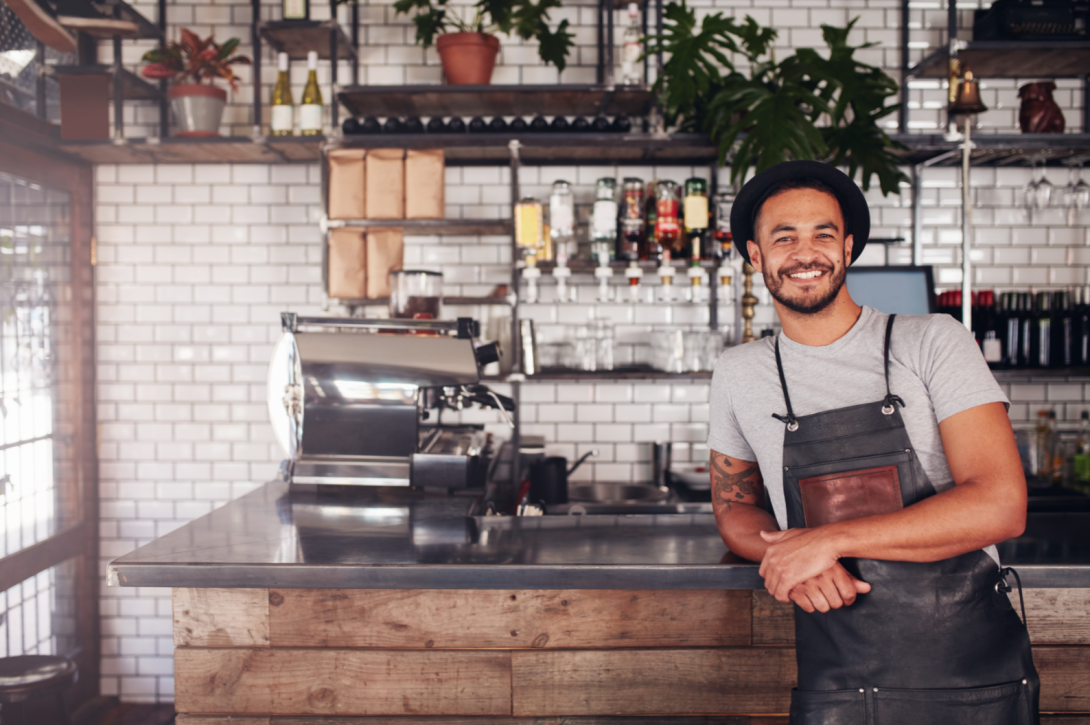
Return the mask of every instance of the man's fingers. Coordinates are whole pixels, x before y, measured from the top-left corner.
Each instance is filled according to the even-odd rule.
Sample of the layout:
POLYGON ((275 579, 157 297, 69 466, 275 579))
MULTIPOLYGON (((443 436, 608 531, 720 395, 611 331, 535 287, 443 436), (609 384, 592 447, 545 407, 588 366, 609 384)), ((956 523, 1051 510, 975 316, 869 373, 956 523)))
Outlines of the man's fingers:
POLYGON ((809 613, 813 613, 815 609, 809 597, 797 589, 791 591, 790 600, 799 606, 800 608, 809 613))
POLYGON ((837 565, 830 570, 830 577, 831 581, 843 603, 844 606, 849 606, 854 603, 857 595, 857 589, 855 585, 858 580, 853 577, 841 566, 837 565))
POLYGON ((853 581, 855 588, 858 593, 867 593, 871 591, 872 586, 868 583, 853 577, 853 581))
POLYGON ((763 531, 759 532, 762 539, 770 543, 778 541, 783 537, 786 531, 763 531))

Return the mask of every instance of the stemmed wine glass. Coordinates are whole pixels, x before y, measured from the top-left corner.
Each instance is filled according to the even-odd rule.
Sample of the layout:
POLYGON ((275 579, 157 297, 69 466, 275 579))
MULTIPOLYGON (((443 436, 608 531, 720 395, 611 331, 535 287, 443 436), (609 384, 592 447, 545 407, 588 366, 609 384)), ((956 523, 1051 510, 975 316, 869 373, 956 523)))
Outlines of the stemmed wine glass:
POLYGON ((1024 205, 1027 211, 1029 223, 1033 224, 1033 211, 1040 210, 1048 207, 1055 187, 1045 177, 1043 165, 1038 175, 1037 163, 1039 159, 1031 158, 1032 180, 1026 184, 1023 190, 1024 196, 1024 205))
POLYGON ((1068 185, 1064 187, 1062 191, 1063 203, 1067 210, 1066 220, 1068 226, 1074 226, 1077 218, 1078 212, 1090 206, 1090 186, 1082 178, 1082 164, 1080 163, 1077 171, 1072 167, 1071 172, 1072 179, 1068 185))

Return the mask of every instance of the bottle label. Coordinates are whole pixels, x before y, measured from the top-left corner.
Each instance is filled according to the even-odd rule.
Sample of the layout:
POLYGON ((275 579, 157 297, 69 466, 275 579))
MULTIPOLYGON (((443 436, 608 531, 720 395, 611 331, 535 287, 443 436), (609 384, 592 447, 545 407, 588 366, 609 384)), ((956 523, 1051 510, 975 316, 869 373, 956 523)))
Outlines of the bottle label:
POLYGON ((616 229, 617 215, 617 202, 606 200, 596 200, 593 205, 591 221, 592 231, 592 235, 596 237, 605 237, 615 233, 616 229))
POLYGON ((303 131, 321 131, 322 127, 322 114, 323 106, 316 104, 308 104, 300 106, 300 129, 303 131))
POLYGON ((1000 340, 996 339, 984 339, 982 342, 982 350, 985 361, 991 363, 999 363, 1002 359, 1002 344, 1000 340))
POLYGON ((639 60, 642 53, 642 44, 637 40, 623 42, 622 50, 622 63, 635 65, 639 60))
POLYGON ((290 20, 306 19, 307 15, 306 0, 284 0, 283 5, 283 19, 290 20))
POLYGON ((665 235, 675 234, 679 232, 678 207, 677 199, 659 199, 656 205, 656 217, 655 228, 657 236, 661 238, 665 235))
POLYGON ((550 200, 550 225, 553 230, 564 231, 571 230, 574 225, 574 216, 573 209, 567 202, 567 200, 554 198, 550 200))
POLYGON ((706 229, 708 225, 708 200, 706 196, 692 195, 685 198, 684 203, 684 218, 686 229, 706 229))
POLYGON ((287 105, 274 105, 271 109, 270 129, 275 132, 291 132, 293 129, 293 106, 287 105))

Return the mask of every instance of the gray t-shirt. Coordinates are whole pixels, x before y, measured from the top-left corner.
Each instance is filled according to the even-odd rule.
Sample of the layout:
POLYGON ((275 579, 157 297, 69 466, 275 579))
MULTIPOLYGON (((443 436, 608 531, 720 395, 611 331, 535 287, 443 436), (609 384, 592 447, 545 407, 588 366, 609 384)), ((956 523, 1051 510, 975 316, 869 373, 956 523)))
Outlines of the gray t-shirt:
MULTIPOLYGON (((952 415, 984 403, 1008 402, 966 328, 948 315, 934 315, 898 315, 893 326, 890 362, 890 389, 907 403, 900 411, 914 449, 937 492, 954 486, 940 436, 939 423, 952 415)), ((787 412, 776 367, 773 338, 766 338, 727 350, 717 361, 711 385, 708 447, 724 455, 758 463, 779 527, 787 528, 782 472, 784 424, 771 416, 787 412)), ((781 358, 794 412, 798 417, 879 400, 886 395, 883 361, 884 337, 888 315, 864 306, 857 322, 845 335, 828 346, 806 346, 779 334, 781 358)), ((985 550, 998 561, 994 546, 985 550)))

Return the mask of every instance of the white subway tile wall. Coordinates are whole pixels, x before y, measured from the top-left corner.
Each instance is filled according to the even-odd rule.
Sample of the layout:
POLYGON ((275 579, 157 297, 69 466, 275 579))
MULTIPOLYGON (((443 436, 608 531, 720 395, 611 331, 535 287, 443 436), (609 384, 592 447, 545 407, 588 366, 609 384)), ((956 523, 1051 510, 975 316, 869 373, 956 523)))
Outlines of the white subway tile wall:
MULTIPOLYGON (((98 384, 99 388, 102 565, 271 479, 280 459, 265 413, 265 374, 282 310, 316 314, 323 309, 317 165, 99 165, 96 174, 98 384)), ((649 477, 649 441, 673 440, 679 458, 703 459, 709 414, 707 382, 526 384, 522 391, 524 431, 545 435, 551 452, 573 458, 595 448, 600 454, 576 473, 576 479, 623 480, 649 477)), ((1087 284, 1086 211, 1069 228, 1062 210, 1049 210, 1030 222, 1020 203, 1028 169, 974 170, 974 283, 1003 289, 1087 284)), ((173 700, 170 590, 102 587, 103 691, 133 703, 173 700)), ((694 0, 690 4, 776 24, 780 47, 821 44, 817 26, 860 17, 851 39, 883 42, 857 55, 897 76, 899 0, 798 0, 737 2, 694 0)), ((555 305, 551 280, 542 282, 544 303, 525 308, 547 343, 592 316, 609 316, 618 327, 618 360, 637 360, 656 324, 698 329, 708 321, 706 307, 596 304, 591 278, 577 279, 579 304, 555 305)), ((409 237, 405 265, 441 270, 448 294, 480 295, 510 281, 508 237, 409 237)), ((383 2, 361 2, 361 84, 439 82, 438 57, 414 46, 411 24, 383 2)), ((939 286, 960 284, 960 217, 956 170, 926 170, 922 191, 924 262, 936 265, 939 286)), ((453 218, 509 217, 506 168, 448 168, 447 215, 453 218)), ((526 193, 542 196, 555 178, 573 181, 582 216, 586 214, 595 178, 607 175, 675 178, 708 174, 705 168, 524 167, 520 180, 526 193)), ((172 36, 180 25, 223 39, 238 35, 248 53, 250 5, 177 1, 167 6, 172 36)), ((1090 399, 1085 383, 1031 383, 1005 386, 1012 398, 1011 419, 1026 422, 1042 407, 1055 407, 1062 420, 1076 420, 1090 399)), ((562 82, 594 80, 594 5, 582 1, 553 14, 572 21, 578 44, 562 82)), ((531 45, 505 38, 494 83, 556 83, 556 71, 540 67, 531 45)), ((993 110, 979 118, 986 132, 1015 132, 1018 81, 983 81, 983 100, 993 110)), ((913 2, 911 38, 914 61, 944 41, 945 13, 938 2, 913 2)), ((910 237, 909 189, 899 198, 870 193, 876 237, 910 237)), ((938 81, 919 80, 909 86, 913 130, 938 130, 946 91, 938 81)), ((249 69, 241 68, 242 82, 225 113, 223 133, 248 135, 251 131, 249 69)), ((131 137, 157 133, 155 106, 126 103, 125 120, 131 137)), ((1062 80, 1056 95, 1071 131, 1081 130, 1081 87, 1062 80)), ((910 247, 872 245, 860 264, 908 263, 910 247)), ((757 278, 757 329, 776 325, 766 290, 757 278)), ((493 412, 462 414, 503 436, 505 428, 493 412)), ((146 44, 125 42, 124 61, 135 69, 146 44)), ((486 330, 497 308, 468 308, 459 311, 482 318, 486 330)), ((734 328, 737 310, 726 302, 719 319, 734 328)), ((960 3, 961 24, 967 29, 975 3, 960 3)), ((279 3, 264 2, 263 18, 279 19, 279 3)), ((1067 171, 1047 170, 1057 188, 1069 182, 1067 171)), ((301 87, 305 72, 296 62, 292 82, 301 87)), ((153 19, 156 6, 140 2, 136 7, 153 19)), ((274 78, 267 73, 261 93, 267 98, 274 78)), ((324 63, 319 78, 328 84, 330 67, 324 63)))

